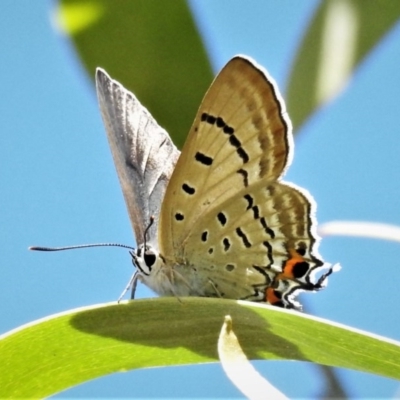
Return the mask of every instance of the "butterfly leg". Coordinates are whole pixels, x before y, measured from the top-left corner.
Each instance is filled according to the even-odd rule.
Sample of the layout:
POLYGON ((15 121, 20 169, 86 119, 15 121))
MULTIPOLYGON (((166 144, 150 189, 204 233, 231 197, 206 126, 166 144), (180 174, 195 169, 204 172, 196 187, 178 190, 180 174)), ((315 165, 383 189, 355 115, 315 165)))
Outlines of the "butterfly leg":
POLYGON ((135 271, 131 278, 130 279, 127 285, 119 297, 117 301, 119 303, 128 291, 130 288, 131 290, 131 299, 134 299, 135 291, 136 291, 137 283, 140 278, 140 275, 138 271, 135 271))
POLYGON ((218 298, 223 298, 222 294, 221 293, 218 289, 216 284, 210 279, 208 279, 208 281, 214 290, 218 298))

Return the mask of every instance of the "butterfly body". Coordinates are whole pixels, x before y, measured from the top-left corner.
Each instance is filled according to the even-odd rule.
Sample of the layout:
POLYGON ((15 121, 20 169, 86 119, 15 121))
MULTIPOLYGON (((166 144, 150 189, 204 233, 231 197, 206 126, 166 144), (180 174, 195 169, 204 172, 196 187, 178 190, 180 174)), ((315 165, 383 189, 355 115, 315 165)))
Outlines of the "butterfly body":
POLYGON ((135 254, 134 260, 134 264, 141 272, 139 279, 156 293, 163 296, 170 296, 183 297, 188 296, 211 297, 216 297, 236 299, 247 299, 263 301, 264 295, 251 288, 255 286, 259 288, 267 286, 264 279, 260 279, 259 273, 250 268, 241 270, 240 283, 233 280, 226 272, 232 272, 234 268, 232 264, 228 264, 225 272, 218 269, 214 266, 207 262, 192 264, 184 260, 175 260, 169 263, 158 253, 152 248, 148 246, 147 251, 153 252, 155 256, 154 263, 147 265, 146 262, 135 254))
POLYGON ((100 69, 97 73, 97 86, 100 105, 114 159, 138 244, 138 249, 132 256, 138 272, 135 276, 160 295, 216 297, 259 301, 290 308, 299 306, 292 298, 301 290, 315 291, 321 288, 332 269, 316 280, 315 273, 324 266, 318 254, 314 218, 314 202, 308 192, 291 184, 283 182, 281 178, 291 161, 293 148, 291 126, 281 97, 273 81, 264 70, 248 58, 239 56, 232 59, 217 76, 204 98, 181 153, 176 149, 168 135, 156 122, 134 96, 100 69), (153 215, 154 225, 149 223, 153 215))

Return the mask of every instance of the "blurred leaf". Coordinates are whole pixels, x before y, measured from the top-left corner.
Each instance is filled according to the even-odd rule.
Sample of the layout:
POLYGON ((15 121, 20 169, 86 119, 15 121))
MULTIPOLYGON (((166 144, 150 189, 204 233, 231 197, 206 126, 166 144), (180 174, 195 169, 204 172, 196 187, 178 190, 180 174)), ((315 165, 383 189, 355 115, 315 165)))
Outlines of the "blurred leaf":
POLYGON ((60 29, 69 34, 85 67, 93 80, 96 67, 101 66, 112 76, 135 94, 157 120, 160 125, 167 129, 176 144, 181 147, 191 126, 202 98, 213 78, 212 70, 201 39, 186 1, 182 0, 167 1, 151 0, 61 0, 56 15, 56 20, 60 29))
POLYGON ((345 236, 360 237, 400 242, 400 227, 395 225, 365 221, 341 221, 332 221, 322 224, 318 228, 318 233, 322 236, 345 236))
POLYGON ((294 59, 286 95, 288 110, 296 131, 315 110, 332 99, 345 87, 351 75, 365 57, 400 18, 400 1, 374 0, 325 0, 320 5, 309 27, 294 59))
POLYGON ((145 300, 137 300, 117 305, 111 304, 70 311, 29 324, 0 337, 0 350, 2 366, 0 377, 0 398, 30 397, 43 398, 78 384, 107 374, 139 368, 209 362, 217 360, 217 343, 224 317, 230 315, 234 323, 236 335, 245 354, 251 359, 285 359, 306 361, 359 370, 400 380, 400 343, 341 326, 296 312, 248 302, 192 297, 179 300, 175 298, 160 298, 145 300))

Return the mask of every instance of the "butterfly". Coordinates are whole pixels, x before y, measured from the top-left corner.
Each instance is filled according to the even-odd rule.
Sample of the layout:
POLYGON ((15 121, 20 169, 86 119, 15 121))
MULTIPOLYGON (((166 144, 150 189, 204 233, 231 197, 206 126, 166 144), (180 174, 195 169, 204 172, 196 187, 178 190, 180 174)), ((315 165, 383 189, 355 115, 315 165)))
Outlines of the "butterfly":
POLYGON ((326 278, 332 273, 333 267, 318 278, 315 273, 327 267, 317 253, 318 240, 315 230, 315 203, 307 191, 281 180, 292 159, 293 149, 292 127, 282 98, 274 81, 262 67, 248 57, 236 56, 227 63, 215 78, 203 99, 181 153, 177 149, 166 131, 160 127, 148 111, 135 96, 99 67, 96 72, 96 86, 101 113, 138 247, 130 253, 136 270, 130 282, 134 291, 139 280, 161 296, 195 296, 250 300, 287 308, 300 308, 294 297, 301 291, 317 291, 326 285, 326 278))

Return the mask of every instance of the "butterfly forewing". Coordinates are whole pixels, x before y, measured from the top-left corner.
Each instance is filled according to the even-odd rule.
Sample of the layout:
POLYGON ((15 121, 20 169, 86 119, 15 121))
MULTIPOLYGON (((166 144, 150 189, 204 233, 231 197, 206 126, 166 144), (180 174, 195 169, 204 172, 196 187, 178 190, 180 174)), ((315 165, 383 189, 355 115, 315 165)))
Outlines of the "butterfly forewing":
POLYGON ((250 60, 240 57, 234 57, 222 70, 213 82, 200 107, 167 190, 165 197, 161 218, 163 228, 159 232, 160 243, 166 256, 180 254, 196 223, 202 225, 203 219, 219 209, 219 205, 228 199, 232 199, 242 189, 249 188, 260 181, 273 182, 281 176, 291 157, 291 136, 287 134, 291 123, 286 117, 279 95, 272 81, 260 67, 254 65, 250 60))
POLYGON ((165 190, 178 158, 179 152, 174 145, 165 130, 161 128, 147 110, 141 104, 134 95, 116 81, 112 80, 104 70, 97 68, 96 77, 97 93, 101 112, 115 164, 132 224, 138 244, 143 243, 145 229, 149 225, 151 215, 155 216, 155 222, 151 228, 148 237, 149 241, 157 245, 157 228, 158 216, 165 190))

